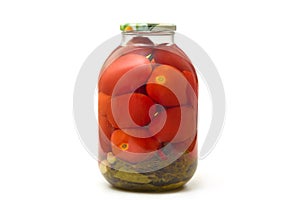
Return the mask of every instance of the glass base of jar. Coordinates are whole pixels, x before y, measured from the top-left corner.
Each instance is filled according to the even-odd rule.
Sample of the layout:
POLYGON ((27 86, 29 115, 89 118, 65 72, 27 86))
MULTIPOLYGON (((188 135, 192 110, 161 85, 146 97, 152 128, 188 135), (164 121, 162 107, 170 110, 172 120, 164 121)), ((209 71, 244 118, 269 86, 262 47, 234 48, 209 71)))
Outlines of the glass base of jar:
POLYGON ((119 184, 121 185, 111 183, 113 187, 117 188, 117 189, 129 191, 136 192, 164 192, 171 191, 182 188, 188 181, 181 181, 183 182, 174 183, 167 185, 160 186, 156 186, 149 184, 145 185, 137 184, 129 184, 123 185, 125 184, 119 184))
MULTIPOLYGON (((114 187, 120 189, 129 191, 144 192, 161 192, 173 190, 180 188, 186 184, 191 178, 195 172, 197 165, 197 159, 192 156, 188 153, 185 153, 178 159, 169 165, 158 170, 150 172, 143 173, 129 172, 115 169, 107 160, 101 162, 108 163, 104 166, 100 162, 100 170, 108 182, 114 187)), ((119 164, 115 162, 124 162, 119 160, 114 160, 113 164, 117 165, 119 164)))

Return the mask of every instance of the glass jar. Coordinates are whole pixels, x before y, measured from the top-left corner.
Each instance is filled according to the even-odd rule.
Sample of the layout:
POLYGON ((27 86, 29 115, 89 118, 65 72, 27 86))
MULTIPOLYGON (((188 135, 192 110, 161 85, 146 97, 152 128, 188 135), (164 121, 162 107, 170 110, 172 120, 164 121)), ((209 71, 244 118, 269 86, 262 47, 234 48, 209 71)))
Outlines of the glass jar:
POLYGON ((179 188, 188 182, 195 172, 197 165, 197 114, 198 82, 195 70, 189 58, 174 42, 175 25, 169 24, 121 24, 122 38, 120 46, 115 49, 106 60, 101 69, 98 84, 98 110, 99 132, 99 169, 109 183, 118 188, 136 191, 164 191, 179 188))

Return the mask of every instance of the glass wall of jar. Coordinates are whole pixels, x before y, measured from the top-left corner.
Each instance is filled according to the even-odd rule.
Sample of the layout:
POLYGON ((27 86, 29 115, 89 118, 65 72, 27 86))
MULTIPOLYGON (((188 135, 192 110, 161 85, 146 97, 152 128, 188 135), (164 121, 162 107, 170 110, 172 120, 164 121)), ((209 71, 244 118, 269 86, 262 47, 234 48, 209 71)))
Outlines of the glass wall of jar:
POLYGON ((198 82, 195 70, 188 56, 174 43, 175 25, 169 24, 121 24, 122 38, 120 46, 115 49, 106 60, 100 71, 98 85, 98 108, 99 130, 99 166, 101 172, 109 183, 118 188, 137 191, 164 191, 179 188, 189 181, 196 169, 197 163, 197 122, 198 82))

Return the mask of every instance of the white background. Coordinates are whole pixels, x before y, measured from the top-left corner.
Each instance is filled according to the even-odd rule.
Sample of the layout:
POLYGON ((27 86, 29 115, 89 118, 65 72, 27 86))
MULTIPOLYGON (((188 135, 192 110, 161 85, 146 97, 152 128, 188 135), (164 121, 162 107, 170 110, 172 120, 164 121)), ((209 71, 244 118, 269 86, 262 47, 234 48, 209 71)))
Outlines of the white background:
POLYGON ((299 1, 285 0, 258 0, 244 1, 240 0, 180 1, 169 0, 133 1, 54 1, 12 1, 0 1, 0 172, 0 199, 122 199, 183 199, 299 199, 300 179, 300 127, 300 77, 300 11, 299 1), (112 189, 104 180, 98 171, 97 164, 83 148, 76 133, 72 113, 72 93, 77 74, 86 57, 101 43, 112 36, 119 33, 119 24, 126 22, 169 22, 177 24, 178 32, 186 35, 201 45, 211 57, 216 65, 224 83, 227 101, 227 115, 222 137, 215 149, 206 159, 200 161, 197 173, 187 186, 182 190, 174 193, 152 194, 129 193, 112 189))

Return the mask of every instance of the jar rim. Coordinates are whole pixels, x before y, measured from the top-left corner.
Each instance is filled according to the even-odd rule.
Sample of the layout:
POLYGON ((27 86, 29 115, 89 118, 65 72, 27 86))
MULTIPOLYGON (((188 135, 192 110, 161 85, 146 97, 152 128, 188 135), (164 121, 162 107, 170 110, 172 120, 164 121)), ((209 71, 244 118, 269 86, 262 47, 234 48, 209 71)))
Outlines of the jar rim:
POLYGON ((120 25, 120 30, 123 32, 161 32, 166 31, 170 32, 176 31, 176 26, 175 24, 165 23, 126 23, 120 25))

